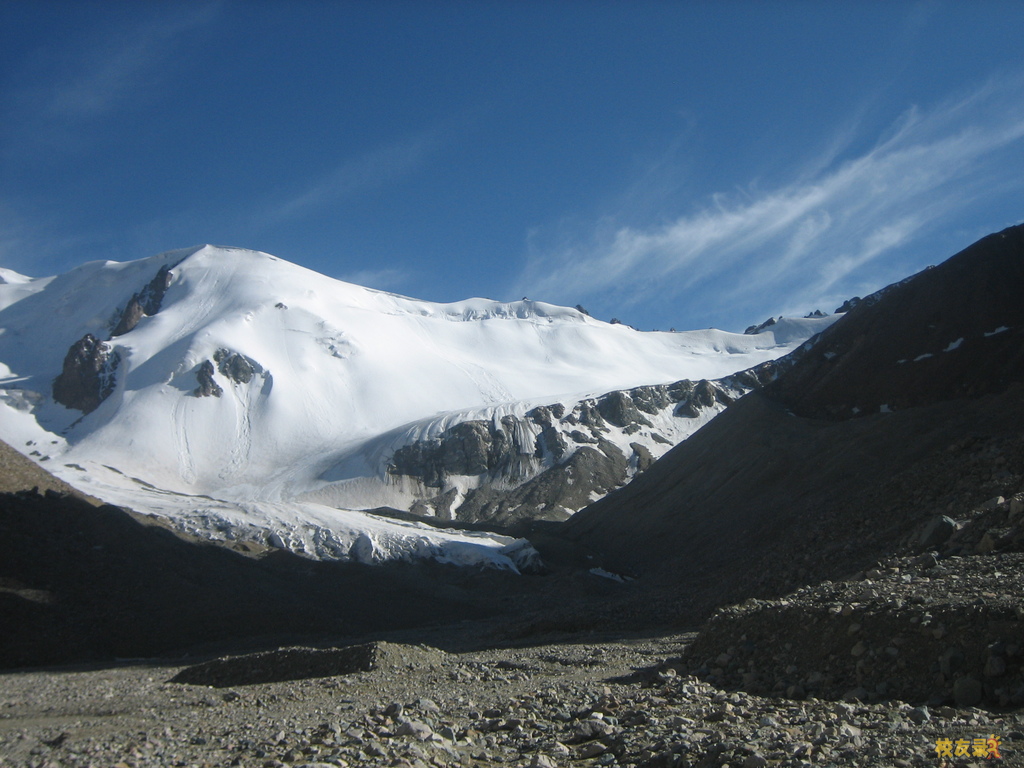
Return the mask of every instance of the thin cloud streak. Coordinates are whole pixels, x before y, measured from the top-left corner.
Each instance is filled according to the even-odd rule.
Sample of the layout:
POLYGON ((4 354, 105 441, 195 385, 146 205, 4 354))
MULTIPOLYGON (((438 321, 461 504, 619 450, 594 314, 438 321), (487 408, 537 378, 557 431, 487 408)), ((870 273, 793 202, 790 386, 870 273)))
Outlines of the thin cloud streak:
POLYGON ((382 187, 413 172, 422 166, 441 144, 441 136, 439 130, 428 130, 388 145, 345 159, 332 171, 309 186, 305 191, 273 207, 265 218, 268 223, 280 223, 300 218, 369 191, 382 187))
POLYGON ((151 15, 143 21, 111 23, 91 37, 85 38, 77 50, 39 48, 23 65, 18 75, 19 86, 0 97, 0 117, 5 123, 0 134, 0 151, 9 159, 46 154, 69 154, 90 143, 96 135, 90 126, 154 92, 167 74, 167 62, 196 32, 210 27, 219 14, 221 2, 213 2, 151 15))
POLYGON ((338 279, 350 283, 387 292, 397 289, 409 281, 409 273, 393 268, 385 268, 378 270, 362 270, 342 275, 338 279))
POLYGON ((107 28, 84 42, 78 51, 39 50, 19 78, 25 82, 24 87, 6 95, 4 112, 35 132, 44 126, 60 126, 100 117, 117 109, 126 101, 143 96, 146 90, 155 86, 154 80, 161 77, 161 68, 182 42, 191 35, 215 22, 220 6, 219 1, 203 5, 191 5, 165 13, 155 14, 138 23, 107 28))
POLYGON ((216 17, 219 3, 195 8, 189 13, 157 17, 127 30, 120 29, 109 35, 108 39, 85 53, 74 78, 53 90, 45 111, 54 119, 72 119, 91 118, 111 110, 124 98, 134 95, 173 50, 181 38, 196 29, 210 24, 216 17))
MULTIPOLYGON (((1004 181, 1008 169, 997 162, 1001 153, 1019 145, 1024 134, 1024 78, 988 84, 962 99, 948 102, 927 113, 909 108, 873 148, 852 160, 822 165, 816 157, 796 180, 774 190, 738 196, 714 195, 705 207, 662 226, 647 228, 620 226, 593 238, 589 247, 577 244, 552 253, 534 254, 515 292, 570 302, 604 297, 626 307, 656 297, 668 301, 729 277, 731 300, 753 306, 772 288, 785 287, 802 301, 813 302, 869 263, 910 243, 941 219, 985 196, 990 178, 993 186, 1004 181)), ((835 148, 849 144, 851 137, 845 133, 834 142, 835 148)))

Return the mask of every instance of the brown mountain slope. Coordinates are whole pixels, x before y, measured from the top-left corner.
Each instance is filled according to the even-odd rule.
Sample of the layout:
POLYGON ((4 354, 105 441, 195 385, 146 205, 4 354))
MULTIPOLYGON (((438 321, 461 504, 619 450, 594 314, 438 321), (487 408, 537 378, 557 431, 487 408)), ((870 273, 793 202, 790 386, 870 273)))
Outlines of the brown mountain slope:
POLYGON ((50 491, 87 498, 66 483, 51 474, 30 459, 24 456, 8 444, 0 441, 0 493, 15 493, 19 491, 29 491, 36 487, 41 492, 50 491))

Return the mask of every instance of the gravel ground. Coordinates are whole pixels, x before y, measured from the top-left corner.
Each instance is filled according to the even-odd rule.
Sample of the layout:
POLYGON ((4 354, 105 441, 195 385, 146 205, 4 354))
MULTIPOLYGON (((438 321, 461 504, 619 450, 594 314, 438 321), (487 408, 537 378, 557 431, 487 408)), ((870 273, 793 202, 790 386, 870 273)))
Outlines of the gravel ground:
MULTIPOLYGON (((869 703, 763 697, 737 690, 721 690, 687 672, 682 656, 693 634, 650 638, 588 640, 454 654, 423 646, 375 644, 373 669, 341 675, 246 685, 231 685, 231 673, 244 678, 247 668, 275 666, 273 654, 243 658, 210 677, 219 687, 169 682, 186 668, 178 665, 130 664, 106 669, 9 672, 0 677, 0 766, 62 767, 67 766, 417 766, 716 766, 913 766, 1024 765, 1024 715, 950 706, 914 706, 896 701, 869 703), (998 738, 999 759, 974 755, 974 749, 988 751, 988 737, 998 738)), ((310 657, 337 658, 336 650, 282 651, 277 670, 300 658, 295 674, 309 674, 310 657)))
POLYGON ((699 638, 687 651, 688 669, 716 684, 757 693, 877 701, 893 698, 932 704, 982 705, 999 708, 1024 706, 1024 554, 937 558, 930 554, 915 558, 894 559, 850 581, 822 583, 774 600, 753 600, 718 611, 704 627, 699 638))

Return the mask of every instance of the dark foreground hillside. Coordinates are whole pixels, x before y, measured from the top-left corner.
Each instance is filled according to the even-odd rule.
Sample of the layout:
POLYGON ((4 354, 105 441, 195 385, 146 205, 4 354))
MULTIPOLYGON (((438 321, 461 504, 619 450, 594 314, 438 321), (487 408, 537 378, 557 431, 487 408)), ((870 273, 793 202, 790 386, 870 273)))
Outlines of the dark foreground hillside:
POLYGON ((185 540, 165 528, 141 522, 123 510, 109 506, 94 507, 74 497, 24 492, 0 495, 0 615, 5 630, 0 635, 0 667, 52 664, 87 660, 157 656, 206 646, 211 648, 253 644, 273 644, 319 634, 341 637, 490 616, 503 609, 503 583, 514 578, 496 572, 472 573, 431 565, 376 567, 315 562, 279 551, 257 559, 215 545, 185 540))

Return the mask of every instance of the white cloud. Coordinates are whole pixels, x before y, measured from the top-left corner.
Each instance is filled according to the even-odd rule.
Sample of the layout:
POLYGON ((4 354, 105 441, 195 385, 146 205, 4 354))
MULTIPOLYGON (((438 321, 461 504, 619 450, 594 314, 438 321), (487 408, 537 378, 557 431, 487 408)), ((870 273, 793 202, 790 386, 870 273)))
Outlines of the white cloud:
POLYGON ((972 93, 929 110, 909 108, 871 149, 851 159, 838 160, 853 140, 849 127, 840 132, 823 157, 809 158, 798 177, 786 185, 765 191, 713 195, 703 207, 660 225, 648 227, 598 225, 586 245, 577 242, 550 252, 535 252, 515 292, 571 303, 601 297, 625 306, 647 300, 680 298, 727 277, 730 300, 755 305, 766 293, 781 287, 796 301, 816 302, 842 281, 945 221, 952 213, 985 198, 991 189, 1021 188, 1023 180, 1014 165, 1005 166, 1006 151, 1020 152, 1024 129, 1024 78, 989 83, 972 93))

